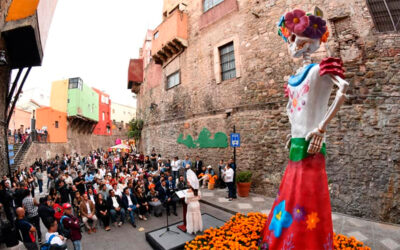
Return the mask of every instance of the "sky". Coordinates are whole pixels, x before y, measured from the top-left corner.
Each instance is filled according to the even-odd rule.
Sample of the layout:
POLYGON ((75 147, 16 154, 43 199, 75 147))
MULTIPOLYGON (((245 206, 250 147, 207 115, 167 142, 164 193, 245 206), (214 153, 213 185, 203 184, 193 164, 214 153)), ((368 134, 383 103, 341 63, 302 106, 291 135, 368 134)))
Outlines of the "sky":
POLYGON ((53 18, 44 54, 42 66, 33 68, 25 84, 24 89, 41 88, 50 95, 51 81, 75 77, 81 77, 85 83, 92 87, 102 90, 111 95, 111 100, 125 105, 136 106, 136 101, 133 93, 127 89, 127 79, 129 59, 138 57, 140 48, 143 43, 147 29, 155 29, 162 21, 162 0, 58 0, 58 4, 53 18))

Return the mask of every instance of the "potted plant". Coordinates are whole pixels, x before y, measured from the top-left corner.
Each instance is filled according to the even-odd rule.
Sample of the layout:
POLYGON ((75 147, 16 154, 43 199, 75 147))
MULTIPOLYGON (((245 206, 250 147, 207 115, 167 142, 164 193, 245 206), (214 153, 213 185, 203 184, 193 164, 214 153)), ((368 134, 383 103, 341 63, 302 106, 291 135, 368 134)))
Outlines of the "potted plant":
POLYGON ((215 183, 218 178, 218 177, 217 175, 211 176, 209 173, 209 177, 208 188, 209 190, 213 190, 215 185, 215 183))
POLYGON ((238 195, 241 197, 248 197, 251 185, 252 172, 248 171, 243 171, 238 173, 236 178, 238 195))

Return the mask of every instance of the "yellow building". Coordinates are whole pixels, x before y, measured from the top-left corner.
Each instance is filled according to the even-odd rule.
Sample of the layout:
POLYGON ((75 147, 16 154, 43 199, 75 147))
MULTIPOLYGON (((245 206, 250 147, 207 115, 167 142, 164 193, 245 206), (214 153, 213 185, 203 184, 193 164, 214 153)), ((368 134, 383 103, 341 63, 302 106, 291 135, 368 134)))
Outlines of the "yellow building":
POLYGON ((54 109, 55 110, 62 112, 67 112, 68 102, 68 87, 69 81, 67 78, 66 80, 54 81, 52 84, 50 99, 50 107, 54 109))
POLYGON ((136 108, 131 106, 124 105, 116 103, 114 101, 112 102, 111 103, 111 120, 118 123, 123 122, 124 124, 129 123, 132 119, 136 117, 136 108))

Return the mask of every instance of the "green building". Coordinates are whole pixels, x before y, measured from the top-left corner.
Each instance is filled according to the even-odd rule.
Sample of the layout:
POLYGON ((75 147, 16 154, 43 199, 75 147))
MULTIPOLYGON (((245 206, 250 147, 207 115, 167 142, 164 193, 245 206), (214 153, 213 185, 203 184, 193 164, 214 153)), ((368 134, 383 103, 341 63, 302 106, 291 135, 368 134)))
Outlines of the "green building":
POLYGON ((82 78, 70 78, 68 85, 68 102, 67 109, 68 117, 73 117, 87 119, 97 122, 99 121, 99 95, 90 87, 83 83, 82 78))

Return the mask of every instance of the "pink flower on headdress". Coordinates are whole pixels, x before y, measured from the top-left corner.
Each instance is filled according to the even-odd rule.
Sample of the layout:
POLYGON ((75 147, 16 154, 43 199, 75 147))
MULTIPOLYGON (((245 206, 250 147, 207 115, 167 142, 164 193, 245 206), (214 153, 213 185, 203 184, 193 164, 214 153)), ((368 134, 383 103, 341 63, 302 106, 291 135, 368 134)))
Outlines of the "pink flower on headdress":
POLYGON ((291 12, 286 13, 285 18, 285 26, 292 32, 297 33, 295 34, 300 34, 308 27, 309 23, 309 19, 305 12, 302 10, 296 9, 291 12))

